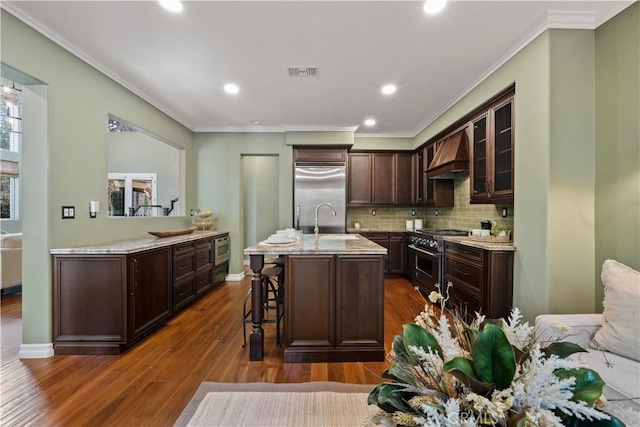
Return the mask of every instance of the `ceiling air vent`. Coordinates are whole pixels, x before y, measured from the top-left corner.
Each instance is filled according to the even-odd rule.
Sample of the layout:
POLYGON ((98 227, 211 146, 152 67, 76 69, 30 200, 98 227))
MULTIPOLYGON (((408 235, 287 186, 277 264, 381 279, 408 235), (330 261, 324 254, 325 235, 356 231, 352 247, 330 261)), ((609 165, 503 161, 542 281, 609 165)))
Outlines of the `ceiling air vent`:
POLYGON ((288 67, 289 77, 314 77, 318 76, 318 67, 288 67))

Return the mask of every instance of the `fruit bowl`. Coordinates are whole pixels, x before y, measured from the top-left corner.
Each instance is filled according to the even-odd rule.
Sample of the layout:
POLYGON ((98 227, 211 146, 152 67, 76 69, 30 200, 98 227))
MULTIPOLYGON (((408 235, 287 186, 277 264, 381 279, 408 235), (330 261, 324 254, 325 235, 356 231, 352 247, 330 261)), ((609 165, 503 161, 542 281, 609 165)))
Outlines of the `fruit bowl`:
POLYGON ((197 227, 197 229, 202 231, 209 230, 213 229, 215 225, 217 218, 215 218, 210 210, 206 210, 208 211, 196 212, 194 215, 192 221, 193 226, 197 227))

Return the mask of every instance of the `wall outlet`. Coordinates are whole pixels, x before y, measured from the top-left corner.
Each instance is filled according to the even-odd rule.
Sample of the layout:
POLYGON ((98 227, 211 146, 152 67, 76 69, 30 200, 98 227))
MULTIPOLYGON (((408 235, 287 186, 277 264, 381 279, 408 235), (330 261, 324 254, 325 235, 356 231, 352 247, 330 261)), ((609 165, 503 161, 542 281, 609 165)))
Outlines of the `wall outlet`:
POLYGON ((371 214, 372 216, 376 216, 376 210, 374 209, 372 209, 371 214))
POLYGON ((439 212, 437 208, 435 211, 435 216, 438 216, 439 212))
POLYGON ((190 216, 194 216, 194 209, 190 209, 190 216))
POLYGON ((411 210, 411 214, 412 216, 416 216, 416 210, 411 210))
POLYGON ((508 209, 507 207, 503 207, 502 210, 502 215, 501 213, 502 218, 506 218, 508 214, 508 209))

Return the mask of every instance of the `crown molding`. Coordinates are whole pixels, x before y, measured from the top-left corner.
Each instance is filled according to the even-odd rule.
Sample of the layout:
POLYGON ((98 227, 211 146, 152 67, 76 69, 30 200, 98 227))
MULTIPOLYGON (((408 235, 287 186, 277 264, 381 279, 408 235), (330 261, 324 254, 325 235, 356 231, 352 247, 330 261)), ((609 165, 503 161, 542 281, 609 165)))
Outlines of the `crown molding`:
POLYGON ((403 132, 383 133, 357 133, 353 136, 356 138, 412 138, 416 136, 411 132, 407 132, 401 131, 403 132))
POLYGON ((281 128, 286 132, 322 132, 326 131, 343 132, 355 132, 359 126, 343 126, 313 125, 282 125, 281 128))
POLYGON ((436 110, 411 131, 413 138, 423 131, 439 117, 451 108, 474 89, 544 32, 550 29, 581 29, 594 30, 638 0, 616 0, 609 2, 596 12, 572 11, 562 11, 548 10, 547 15, 531 26, 522 38, 510 48, 505 50, 502 56, 485 70, 481 75, 449 101, 436 110))
POLYGON ((72 54, 109 78, 122 86, 168 116, 182 125, 193 131, 193 127, 183 118, 163 105, 147 94, 139 90, 132 84, 107 67, 94 59, 72 43, 63 38, 39 21, 28 16, 15 9, 12 5, 6 2, 0 2, 0 8, 4 9, 11 14, 30 27, 72 54))
POLYGON ((279 126, 197 126, 192 130, 197 133, 203 132, 238 133, 282 133, 285 131, 279 126))

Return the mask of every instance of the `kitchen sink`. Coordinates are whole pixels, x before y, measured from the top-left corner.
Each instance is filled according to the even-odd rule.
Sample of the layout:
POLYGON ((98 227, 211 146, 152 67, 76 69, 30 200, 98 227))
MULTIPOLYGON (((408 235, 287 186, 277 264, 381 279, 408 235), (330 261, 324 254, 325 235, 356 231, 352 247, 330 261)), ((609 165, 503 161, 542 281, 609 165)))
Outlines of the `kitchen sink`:
POLYGON ((319 236, 320 241, 321 240, 356 240, 359 238, 355 235, 349 234, 323 234, 319 236))

